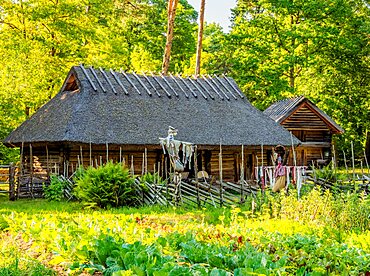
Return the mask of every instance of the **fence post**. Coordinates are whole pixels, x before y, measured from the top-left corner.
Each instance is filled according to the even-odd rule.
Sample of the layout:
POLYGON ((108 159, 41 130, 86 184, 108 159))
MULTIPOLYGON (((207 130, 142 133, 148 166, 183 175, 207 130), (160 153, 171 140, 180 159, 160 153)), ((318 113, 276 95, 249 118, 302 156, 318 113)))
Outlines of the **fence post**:
POLYGON ((220 189, 220 207, 223 207, 223 182, 222 184, 223 178, 223 172, 222 155, 222 147, 221 142, 220 140, 220 144, 219 159, 219 173, 220 189))
POLYGON ((200 195, 199 190, 199 186, 198 171, 197 154, 198 154, 197 150, 197 146, 195 144, 194 151, 194 172, 196 181, 197 197, 197 204, 199 209, 201 206, 200 195))
POLYGON ((9 167, 9 200, 14 201, 15 199, 15 167, 13 163, 11 163, 9 167))

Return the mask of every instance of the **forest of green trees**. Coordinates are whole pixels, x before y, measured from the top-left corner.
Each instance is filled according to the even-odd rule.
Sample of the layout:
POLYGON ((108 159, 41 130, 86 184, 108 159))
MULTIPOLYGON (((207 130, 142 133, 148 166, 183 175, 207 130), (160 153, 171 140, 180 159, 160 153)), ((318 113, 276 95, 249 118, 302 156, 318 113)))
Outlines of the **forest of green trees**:
MULTIPOLYGON (((345 129, 345 134, 337 138, 338 151, 350 152, 350 143, 354 140, 357 157, 362 155, 370 127, 370 6, 367 0, 239 0, 232 14, 230 31, 226 33, 217 24, 205 24, 201 73, 212 74, 227 74, 235 79, 252 104, 262 110, 277 100, 296 95, 305 95, 321 108, 345 129)), ((167 20, 167 0, 0 0, 0 140, 6 136, 58 92, 71 66, 81 63, 98 67, 140 72, 160 72, 166 38, 167 20)), ((177 10, 173 45, 171 55, 170 72, 194 75, 197 30, 197 9, 188 4, 186 0, 180 0, 177 10)), ((6 149, 0 142, 0 162, 7 163, 13 160, 18 152, 6 149)), ((206 5, 213 5, 213 1, 208 1, 206 5)))

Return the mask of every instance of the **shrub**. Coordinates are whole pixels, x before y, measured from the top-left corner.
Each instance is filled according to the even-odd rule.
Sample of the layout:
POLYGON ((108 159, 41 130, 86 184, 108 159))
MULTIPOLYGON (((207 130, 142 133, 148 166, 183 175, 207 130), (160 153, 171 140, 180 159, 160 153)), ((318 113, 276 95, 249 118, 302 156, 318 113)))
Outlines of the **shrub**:
POLYGON ((44 190, 44 197, 50 201, 62 201, 60 200, 64 199, 64 189, 66 185, 65 181, 62 179, 58 178, 58 176, 52 175, 50 178, 50 185, 48 186, 44 186, 43 190, 44 190))
POLYGON ((166 181, 161 178, 158 173, 155 173, 153 174, 149 172, 140 177, 140 182, 142 183, 146 182, 150 184, 155 184, 162 185, 166 184, 166 181))
POLYGON ((111 162, 97 168, 90 167, 83 171, 79 172, 79 176, 75 179, 76 185, 74 193, 77 198, 90 207, 95 207, 95 206, 103 208, 125 206, 132 206, 137 204, 137 196, 134 185, 134 180, 131 176, 128 169, 123 167, 121 164, 114 164, 111 162))
POLYGON ((332 162, 329 163, 329 164, 321 169, 314 169, 314 174, 315 174, 317 178, 322 179, 329 182, 335 183, 338 181, 342 181, 346 179, 346 177, 345 175, 336 173, 332 168, 332 162))

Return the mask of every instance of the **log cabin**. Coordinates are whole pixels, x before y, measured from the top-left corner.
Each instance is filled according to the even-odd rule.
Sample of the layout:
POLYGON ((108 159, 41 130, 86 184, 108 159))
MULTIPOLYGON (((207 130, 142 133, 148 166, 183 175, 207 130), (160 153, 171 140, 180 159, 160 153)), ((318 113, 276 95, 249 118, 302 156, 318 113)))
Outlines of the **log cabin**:
MULTIPOLYGON (((297 138, 302 142, 296 150, 296 154, 297 164, 306 166, 314 164, 316 166, 320 166, 328 164, 331 160, 332 156, 332 151, 333 135, 340 134, 345 131, 331 118, 308 99, 303 96, 296 97, 279 101, 273 104, 264 111, 264 114, 268 116, 288 130, 297 138)), ((292 156, 291 154, 288 163, 293 164, 292 156)))
MULTIPOLYGON (((223 179, 236 182, 240 177, 241 145, 244 145, 245 175, 250 178, 257 159, 262 160, 261 146, 290 145, 291 137, 289 132, 251 105, 231 77, 222 76, 192 78, 169 75, 145 75, 92 68, 81 65, 72 67, 59 93, 16 129, 4 140, 4 144, 10 147, 19 147, 21 158, 21 176, 24 182, 48 181, 50 174, 59 174, 69 178, 79 166, 98 166, 108 161, 123 162, 137 174, 156 171, 165 177, 168 173, 169 163, 159 143, 159 137, 166 137, 168 127, 172 126, 178 129, 177 139, 197 144, 197 160, 198 170, 202 170, 213 176, 219 176, 219 149, 222 144, 222 157, 223 179)), ((188 168, 190 176, 195 172, 188 168)), ((295 138, 294 143, 299 144, 299 140, 295 138)))

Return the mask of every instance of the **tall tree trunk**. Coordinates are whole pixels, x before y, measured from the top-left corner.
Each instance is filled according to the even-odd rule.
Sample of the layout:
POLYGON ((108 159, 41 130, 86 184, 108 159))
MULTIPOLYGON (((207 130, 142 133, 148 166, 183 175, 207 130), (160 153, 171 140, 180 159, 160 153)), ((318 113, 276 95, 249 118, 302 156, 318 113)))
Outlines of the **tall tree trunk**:
POLYGON ((205 0, 201 0, 200 13, 199 23, 198 40, 197 45, 196 64, 195 73, 196 77, 198 77, 200 73, 201 59, 202 46, 203 32, 204 18, 205 0))
POLYGON ((294 65, 290 67, 289 72, 289 86, 292 88, 296 87, 295 86, 295 72, 294 65))
POLYGON ((366 157, 368 162, 370 162, 370 130, 367 130, 366 139, 365 151, 366 157))
MULTIPOLYGON (((290 65, 289 74, 289 86, 294 89, 295 87, 295 61, 290 65)), ((291 53, 294 57, 295 47, 295 38, 296 37, 292 36, 291 41, 291 53)), ((292 29, 295 24, 295 23, 293 15, 290 16, 291 22, 291 27, 292 29)))
POLYGON ((169 0, 168 3, 168 22, 167 33, 165 50, 163 59, 162 68, 162 73, 166 75, 168 72, 172 44, 174 28, 174 24, 178 0, 169 0))

